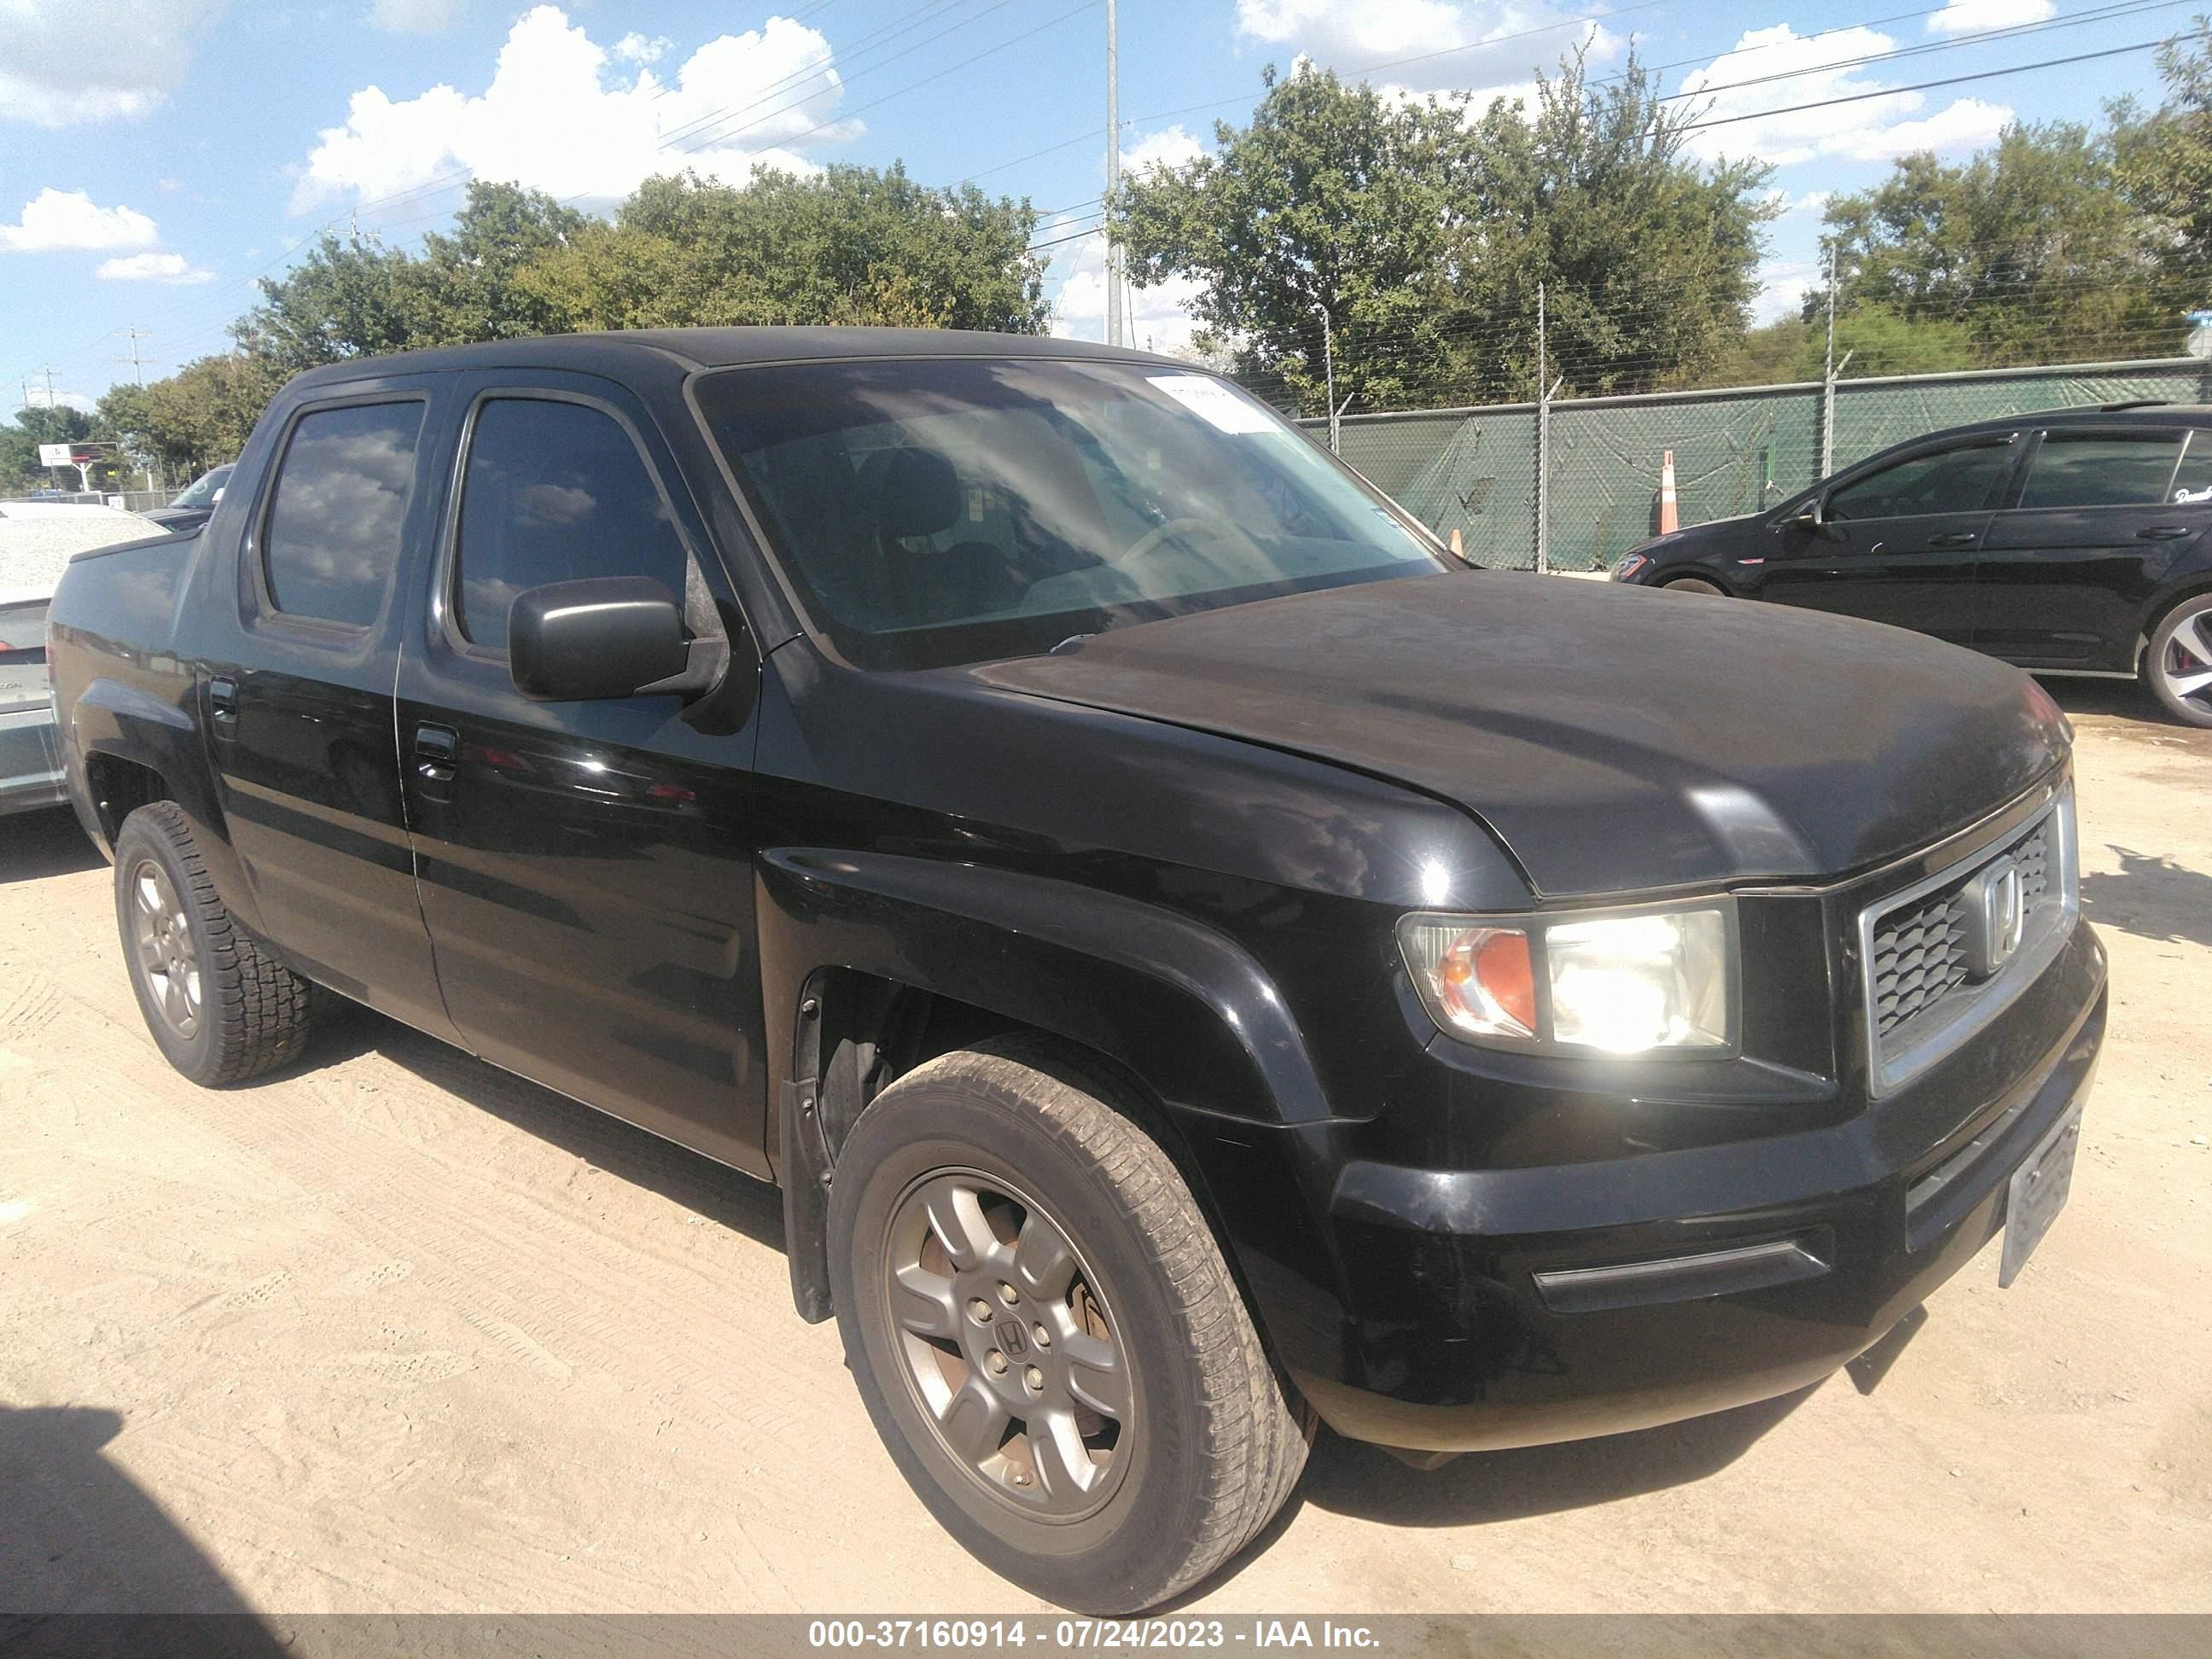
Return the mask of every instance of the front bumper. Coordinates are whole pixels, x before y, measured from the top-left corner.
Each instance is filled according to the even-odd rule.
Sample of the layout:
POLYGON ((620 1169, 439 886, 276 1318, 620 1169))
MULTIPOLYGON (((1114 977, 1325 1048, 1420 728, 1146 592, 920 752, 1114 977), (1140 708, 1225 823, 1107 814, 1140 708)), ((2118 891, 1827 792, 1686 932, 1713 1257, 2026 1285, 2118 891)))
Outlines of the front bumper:
POLYGON ((0 714, 0 814, 64 804, 67 801, 58 729, 51 704, 0 714))
POLYGON ((1327 1367, 1289 1364, 1292 1378, 1330 1426, 1348 1437, 1413 1450, 1455 1451, 1549 1443, 1642 1428, 1778 1395, 1818 1381, 1868 1347, 1972 1258, 2004 1224, 2008 1176, 2089 1088, 2106 1023, 2104 951, 2084 923, 2015 1010, 2002 1038, 1961 1051, 1918 1087, 1978 1095, 1957 1132, 1931 1147, 1899 1131, 1912 1115, 1906 1100, 1808 1132, 1566 1167, 1443 1171, 1353 1162, 1341 1169, 1329 1206, 1334 1246, 1357 1303, 1327 1367))

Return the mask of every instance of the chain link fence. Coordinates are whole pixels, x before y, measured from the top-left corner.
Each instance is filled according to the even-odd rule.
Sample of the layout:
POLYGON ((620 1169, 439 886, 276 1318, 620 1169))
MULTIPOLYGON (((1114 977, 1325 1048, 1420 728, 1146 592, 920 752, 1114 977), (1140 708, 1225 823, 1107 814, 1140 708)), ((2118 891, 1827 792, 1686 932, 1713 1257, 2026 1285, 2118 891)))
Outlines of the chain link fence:
MULTIPOLYGON (((1447 539, 1456 531, 1470 559, 1495 568, 1601 569, 1656 532, 1662 456, 1673 453, 1681 524, 1764 511, 1820 477, 1826 382, 1778 386, 1553 401, 1543 422, 1536 403, 1348 416, 1340 420, 1341 457, 1447 539), (1546 523, 1538 524, 1539 467, 1545 475, 1546 523)), ((2185 358, 1836 380, 1830 472, 1893 444, 1934 429, 2033 411, 2145 399, 2212 404, 2212 361, 2185 358)), ((1325 442, 1326 420, 1301 422, 1325 442)))

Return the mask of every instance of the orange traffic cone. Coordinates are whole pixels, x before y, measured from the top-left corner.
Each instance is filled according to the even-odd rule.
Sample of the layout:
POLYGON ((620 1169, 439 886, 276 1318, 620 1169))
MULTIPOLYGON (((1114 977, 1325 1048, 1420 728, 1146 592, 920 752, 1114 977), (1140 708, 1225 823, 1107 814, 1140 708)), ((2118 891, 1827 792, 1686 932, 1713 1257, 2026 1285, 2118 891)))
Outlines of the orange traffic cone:
POLYGON ((1464 560, 1465 553, 1461 529, 1455 527, 1450 533, 1449 544, 1449 551, 1455 556, 1464 560))
POLYGON ((1662 453, 1658 507, 1658 532, 1664 535, 1680 528, 1677 492, 1673 452, 1668 450, 1662 453))

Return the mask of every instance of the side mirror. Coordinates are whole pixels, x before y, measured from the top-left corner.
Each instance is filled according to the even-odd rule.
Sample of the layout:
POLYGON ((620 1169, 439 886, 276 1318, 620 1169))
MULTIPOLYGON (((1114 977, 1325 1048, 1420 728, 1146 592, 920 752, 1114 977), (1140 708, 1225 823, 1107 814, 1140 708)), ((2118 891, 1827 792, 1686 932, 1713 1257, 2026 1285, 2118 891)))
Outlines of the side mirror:
POLYGON ((1815 495, 1795 514, 1782 521, 1784 527, 1798 529, 1814 534, 1820 533, 1825 526, 1826 520, 1822 497, 1815 495))
POLYGON ((625 698, 640 695, 687 694, 708 689, 721 652, 697 648, 721 641, 693 641, 687 636, 679 600, 664 585, 644 577, 611 577, 552 583, 526 590, 513 601, 509 612, 508 647, 511 676, 518 690, 534 700, 556 702, 625 698))
POLYGON ((221 486, 215 489, 210 498, 210 505, 219 504, 223 498, 227 486, 221 486))

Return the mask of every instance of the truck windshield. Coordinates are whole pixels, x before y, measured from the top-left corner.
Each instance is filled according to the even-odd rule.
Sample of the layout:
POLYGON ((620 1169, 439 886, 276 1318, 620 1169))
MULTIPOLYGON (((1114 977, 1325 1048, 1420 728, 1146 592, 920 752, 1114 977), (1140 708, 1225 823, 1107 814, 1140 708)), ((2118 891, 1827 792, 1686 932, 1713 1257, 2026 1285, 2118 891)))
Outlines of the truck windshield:
POLYGON ((172 501, 168 505, 179 507, 195 507, 212 506, 216 494, 226 485, 232 471, 231 466, 224 465, 212 470, 197 480, 172 501))
POLYGON ((1083 633, 1313 589, 1434 571, 1443 565, 1431 549, 1358 481, 1257 401, 1214 376, 1158 365, 1009 358, 848 361, 730 369, 699 381, 700 406, 810 615, 848 659, 871 669, 927 667, 1043 652, 1083 633))

